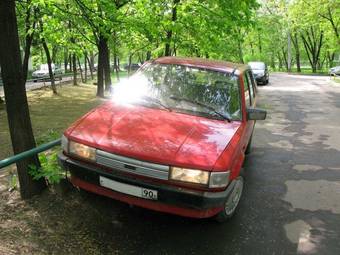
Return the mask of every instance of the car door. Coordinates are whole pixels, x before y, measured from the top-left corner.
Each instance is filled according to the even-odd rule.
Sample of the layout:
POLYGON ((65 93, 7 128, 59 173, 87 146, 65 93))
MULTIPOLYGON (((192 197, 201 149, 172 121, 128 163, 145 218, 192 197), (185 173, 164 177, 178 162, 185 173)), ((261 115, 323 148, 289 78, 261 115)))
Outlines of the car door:
MULTIPOLYGON (((251 71, 247 70, 243 75, 244 85, 245 101, 246 108, 254 108, 256 105, 256 97, 257 89, 256 82, 255 82, 251 71)), ((244 149, 245 151, 246 146, 247 146, 252 134, 255 123, 255 121, 253 120, 248 120, 247 118, 246 122, 245 131, 244 149)))

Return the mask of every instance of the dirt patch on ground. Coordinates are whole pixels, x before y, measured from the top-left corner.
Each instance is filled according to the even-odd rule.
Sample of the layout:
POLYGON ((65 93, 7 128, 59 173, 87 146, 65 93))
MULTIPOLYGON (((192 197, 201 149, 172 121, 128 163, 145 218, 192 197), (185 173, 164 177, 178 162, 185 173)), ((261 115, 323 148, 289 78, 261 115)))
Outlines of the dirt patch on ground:
POLYGON ((41 195, 26 201, 21 200, 18 191, 10 192, 6 191, 0 192, 0 254, 101 254, 100 249, 98 251, 98 241, 89 235, 91 231, 86 227, 90 225, 89 222, 95 222, 101 216, 96 208, 86 201, 86 195, 81 196, 79 192, 74 188, 68 187, 66 192, 59 185, 45 190, 41 195))

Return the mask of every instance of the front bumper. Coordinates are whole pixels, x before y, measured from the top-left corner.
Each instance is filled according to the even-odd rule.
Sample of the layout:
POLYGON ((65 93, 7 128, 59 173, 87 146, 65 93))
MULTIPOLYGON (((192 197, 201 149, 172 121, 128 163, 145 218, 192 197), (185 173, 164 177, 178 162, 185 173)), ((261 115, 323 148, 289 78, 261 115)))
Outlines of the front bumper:
POLYGON ((105 196, 130 204, 153 210, 174 214, 187 217, 200 218, 206 218, 214 216, 223 209, 223 205, 226 198, 229 194, 233 186, 233 182, 229 185, 225 191, 219 192, 214 192, 200 191, 183 188, 155 182, 129 176, 125 176, 114 170, 103 169, 99 166, 92 165, 72 159, 61 153, 58 156, 58 161, 60 165, 71 173, 71 182, 76 186, 85 190, 105 196), (150 200, 125 194, 100 186, 99 181, 99 176, 102 176, 118 182, 148 189, 157 190, 158 196, 158 200, 150 200))
POLYGON ((255 76, 255 80, 260 83, 265 83, 266 81, 266 76, 265 75, 263 76, 255 76))

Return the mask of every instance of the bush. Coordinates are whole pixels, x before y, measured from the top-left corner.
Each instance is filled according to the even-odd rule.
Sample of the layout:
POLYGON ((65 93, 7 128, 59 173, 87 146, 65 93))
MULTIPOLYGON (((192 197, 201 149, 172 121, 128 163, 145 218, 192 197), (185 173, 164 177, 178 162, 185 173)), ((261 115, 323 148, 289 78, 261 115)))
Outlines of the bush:
POLYGON ((59 183, 61 179, 65 178, 65 173, 62 168, 58 165, 57 160, 57 152, 55 151, 48 155, 44 154, 39 155, 39 159, 41 164, 41 167, 37 168, 36 166, 30 166, 29 170, 29 174, 32 175, 34 180, 37 180, 45 177, 49 184, 55 184, 59 183))

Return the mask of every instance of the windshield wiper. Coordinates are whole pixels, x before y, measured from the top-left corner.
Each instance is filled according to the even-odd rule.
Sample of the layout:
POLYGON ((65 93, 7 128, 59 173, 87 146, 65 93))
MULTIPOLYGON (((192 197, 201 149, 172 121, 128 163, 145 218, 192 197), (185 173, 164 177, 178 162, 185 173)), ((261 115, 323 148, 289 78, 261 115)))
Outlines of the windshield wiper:
POLYGON ((152 103, 157 104, 163 107, 163 108, 169 110, 167 111, 171 111, 171 108, 165 105, 158 99, 153 97, 147 96, 142 96, 141 98, 147 101, 150 101, 152 103))
POLYGON ((184 101, 198 105, 203 107, 213 112, 217 115, 218 115, 229 122, 231 122, 231 116, 227 113, 222 113, 218 111, 212 107, 208 105, 198 102, 197 101, 186 98, 173 96, 169 96, 171 97, 169 98, 178 101, 184 101))

